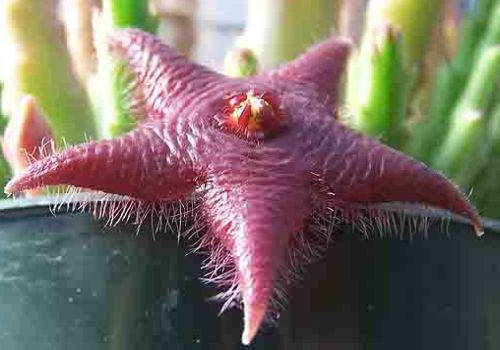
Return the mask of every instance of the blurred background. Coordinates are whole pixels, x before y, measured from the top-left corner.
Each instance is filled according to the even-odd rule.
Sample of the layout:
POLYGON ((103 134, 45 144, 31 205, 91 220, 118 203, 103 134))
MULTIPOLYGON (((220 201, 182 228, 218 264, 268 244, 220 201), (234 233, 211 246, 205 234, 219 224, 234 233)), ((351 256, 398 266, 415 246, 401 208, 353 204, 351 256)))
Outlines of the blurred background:
MULTIPOLYGON (((414 157, 448 176, 469 196, 484 216, 500 218, 500 17, 500 0, 202 0, 3 0, 0 5, 0 76, 1 96, 0 131, 2 146, 0 161, 0 182, 4 183, 34 160, 46 155, 67 144, 75 144, 90 139, 114 137, 133 128, 137 122, 128 107, 127 87, 130 82, 125 66, 109 53, 103 38, 115 28, 136 27, 156 34, 174 48, 194 60, 226 74, 237 77, 248 76, 292 60, 316 42, 332 35, 348 36, 355 45, 345 74, 339 110, 342 122, 414 157)), ((43 194, 41 189, 24 194, 31 197, 43 194)))

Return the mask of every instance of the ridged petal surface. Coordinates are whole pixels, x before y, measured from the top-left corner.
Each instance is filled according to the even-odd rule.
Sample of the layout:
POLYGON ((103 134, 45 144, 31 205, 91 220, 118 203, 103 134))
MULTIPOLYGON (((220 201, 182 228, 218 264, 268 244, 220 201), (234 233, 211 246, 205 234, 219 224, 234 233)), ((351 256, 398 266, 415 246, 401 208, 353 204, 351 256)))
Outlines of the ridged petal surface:
POLYGON ((196 186, 197 174, 193 166, 193 159, 185 156, 180 157, 178 152, 179 146, 177 138, 167 138, 162 132, 166 126, 158 122, 151 125, 145 125, 116 139, 89 143, 74 147, 34 163, 22 174, 9 182, 6 187, 7 192, 17 192, 32 188, 51 185, 64 184, 143 199, 152 200, 175 199, 190 194, 196 186))
POLYGON ((223 248, 235 269, 234 281, 243 301, 244 319, 243 343, 249 343, 255 335, 268 309, 277 278, 287 262, 283 257, 291 252, 290 238, 301 233, 314 208, 331 206, 356 207, 389 202, 408 202, 441 207, 470 219, 477 232, 481 231, 480 218, 466 199, 448 180, 412 159, 373 140, 347 129, 334 119, 333 107, 336 101, 336 87, 349 50, 349 45, 333 38, 313 48, 302 56, 278 70, 243 79, 230 79, 188 61, 174 52, 151 35, 134 30, 125 30, 112 35, 111 45, 126 62, 135 76, 137 88, 145 99, 147 117, 137 129, 115 140, 93 142, 67 150, 36 162, 7 185, 6 191, 15 192, 46 185, 67 184, 152 200, 180 198, 198 188, 203 189, 200 199, 209 229, 205 234, 219 242, 212 249, 223 248), (245 94, 252 91, 267 92, 276 97, 286 121, 277 133, 268 138, 254 142, 220 129, 214 117, 222 110, 226 96, 245 94))
POLYGON ((324 137, 324 148, 320 152, 323 158, 317 167, 326 185, 330 188, 333 195, 332 199, 342 204, 358 204, 365 205, 396 202, 411 203, 417 203, 446 209, 460 216, 466 217, 472 222, 477 233, 482 234, 481 223, 477 212, 467 200, 465 196, 446 178, 430 169, 420 162, 360 134, 356 134, 340 125, 328 130, 324 137))
POLYGON ((293 61, 279 69, 269 74, 275 74, 283 78, 309 85, 309 87, 315 90, 326 103, 334 104, 338 89, 339 77, 343 73, 351 48, 351 44, 347 39, 331 38, 311 48, 305 53, 293 61))
POLYGON ((146 118, 162 118, 180 113, 191 100, 197 98, 200 91, 226 80, 226 78, 208 69, 191 62, 164 44, 157 38, 135 29, 126 29, 119 32, 113 33, 109 38, 110 47, 116 55, 124 61, 132 73, 133 77, 132 85, 136 91, 135 97, 143 100, 145 107, 146 118))
POLYGON ((311 211, 311 204, 309 178, 303 175, 285 172, 286 166, 275 169, 271 166, 264 169, 251 162, 245 172, 241 167, 235 177, 220 174, 204 197, 204 208, 209 225, 209 230, 231 255, 236 269, 236 278, 242 298, 245 318, 242 341, 246 345, 253 339, 263 320, 274 292, 275 284, 283 264, 288 256, 288 249, 293 236, 302 233, 305 220, 311 211))

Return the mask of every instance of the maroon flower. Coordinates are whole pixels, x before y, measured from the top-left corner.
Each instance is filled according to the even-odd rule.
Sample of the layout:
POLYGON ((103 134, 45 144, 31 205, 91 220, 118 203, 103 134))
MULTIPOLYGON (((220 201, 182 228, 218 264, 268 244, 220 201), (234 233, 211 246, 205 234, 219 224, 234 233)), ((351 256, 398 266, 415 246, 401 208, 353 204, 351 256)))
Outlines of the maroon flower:
POLYGON ((477 232, 481 232, 481 223, 476 211, 449 181, 414 160, 371 139, 348 129, 335 119, 336 87, 349 51, 349 43, 336 39, 327 40, 284 67, 244 79, 229 78, 187 61, 152 36, 136 30, 124 30, 111 37, 110 44, 119 56, 127 62, 135 78, 134 98, 144 112, 139 127, 117 139, 94 142, 75 147, 36 162, 7 185, 6 192, 16 192, 40 186, 66 184, 126 196, 140 201, 157 202, 187 198, 195 192, 201 205, 202 219, 208 227, 203 234, 215 263, 213 280, 221 286, 229 286, 231 296, 241 297, 244 311, 243 343, 248 344, 256 334, 275 294, 277 281, 286 278, 297 242, 309 240, 311 217, 326 210, 336 211, 351 219, 373 209, 377 204, 389 202, 408 202, 440 207, 470 219, 477 232), (217 279, 217 271, 225 277, 217 279))

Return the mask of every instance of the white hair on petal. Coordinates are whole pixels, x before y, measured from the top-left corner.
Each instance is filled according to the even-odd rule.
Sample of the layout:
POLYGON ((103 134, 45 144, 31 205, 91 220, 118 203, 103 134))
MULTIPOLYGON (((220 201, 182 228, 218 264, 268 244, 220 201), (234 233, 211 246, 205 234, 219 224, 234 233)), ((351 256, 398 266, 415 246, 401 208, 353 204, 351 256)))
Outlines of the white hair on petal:
MULTIPOLYGON (((106 226, 114 226, 126 222, 136 225, 138 234, 145 222, 150 226, 153 237, 167 229, 175 233, 179 241, 182 236, 191 243, 189 253, 199 253, 203 256, 202 267, 205 275, 200 279, 204 283, 214 284, 222 291, 210 299, 222 302, 221 313, 231 307, 242 307, 242 299, 238 273, 234 259, 226 247, 214 233, 207 229, 206 217, 199 207, 200 190, 194 196, 183 201, 147 201, 135 199, 130 197, 85 190, 77 187, 55 187, 58 194, 56 202, 51 208, 54 213, 65 209, 69 211, 84 211, 89 212, 98 219, 106 219, 106 226)), ((271 324, 287 304, 289 299, 288 290, 304 272, 307 266, 322 257, 333 240, 334 231, 344 225, 351 225, 367 239, 377 232, 379 237, 395 237, 404 238, 407 232, 411 240, 416 231, 427 233, 431 219, 438 217, 430 211, 422 210, 422 206, 386 205, 369 206, 343 205, 319 205, 308 218, 301 232, 297 232, 291 236, 288 252, 279 268, 265 321, 271 324)))
POLYGON ((153 238, 158 234, 167 229, 171 230, 176 224, 176 231, 179 237, 185 234, 192 235, 193 231, 202 229, 196 224, 189 228, 188 218, 197 217, 198 204, 196 198, 189 198, 184 201, 154 201, 142 200, 126 196, 95 191, 73 186, 54 186, 47 190, 54 198, 49 210, 54 214, 61 212, 87 212, 98 220, 104 220, 104 226, 110 227, 125 223, 129 223, 135 226, 137 235, 146 221, 150 227, 153 238))

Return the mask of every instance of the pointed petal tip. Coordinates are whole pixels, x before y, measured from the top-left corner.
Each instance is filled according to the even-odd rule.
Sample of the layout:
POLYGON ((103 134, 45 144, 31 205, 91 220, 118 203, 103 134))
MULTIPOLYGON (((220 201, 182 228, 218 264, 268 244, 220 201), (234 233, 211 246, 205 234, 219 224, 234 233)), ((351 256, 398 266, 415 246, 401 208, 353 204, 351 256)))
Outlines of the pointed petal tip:
POLYGON ((13 193, 9 188, 8 190, 7 185, 4 189, 4 194, 8 197, 12 196, 13 194, 13 193))
POLYGON ((20 175, 15 177, 8 182, 4 188, 4 193, 9 196, 32 188, 26 180, 26 177, 22 174, 20 175))
POLYGON ((333 46, 332 53, 335 53, 336 59, 341 70, 344 70, 346 64, 351 55, 351 54, 354 49, 354 44, 352 40, 346 37, 336 37, 329 40, 333 46))
POLYGON ((4 189, 4 193, 7 195, 11 195, 18 191, 16 191, 16 187, 14 181, 16 179, 12 179, 5 185, 4 189))
POLYGON ((484 228, 482 224, 479 219, 473 221, 472 226, 473 224, 473 228, 478 238, 484 235, 485 233, 484 228))
POLYGON ((340 78, 344 72, 353 47, 352 43, 349 39, 341 37, 331 37, 314 45, 294 60, 284 65, 277 70, 271 72, 276 73, 282 77, 298 81, 306 82, 314 87, 315 90, 333 103, 337 103, 340 78))
POLYGON ((313 66, 324 64, 331 69, 332 67, 336 70, 343 70, 345 64, 355 46, 352 40, 346 37, 332 37, 318 43, 310 48, 301 57, 309 57, 313 66))
POLYGON ((353 41, 351 38, 343 36, 340 36, 330 40, 335 40, 340 49, 342 49, 346 52, 344 53, 350 53, 348 52, 352 51, 355 46, 353 41))
POLYGON ((484 226, 481 218, 479 214, 475 208, 469 203, 471 202, 466 201, 466 205, 468 206, 467 211, 463 216, 464 217, 470 222, 475 233, 478 237, 480 237, 485 234, 484 230, 484 226))
MULTIPOLYGON (((340 36, 332 37, 324 41, 323 44, 330 44, 330 53, 335 52, 341 60, 346 59, 355 47, 354 43, 351 38, 340 36)), ((321 41, 318 45, 318 47, 322 45, 321 41)))
POLYGON ((9 188, 9 183, 5 186, 4 190, 4 194, 8 197, 12 196, 14 192, 13 192, 11 188, 9 188))
POLYGON ((23 182, 23 179, 18 180, 18 176, 8 182, 4 188, 4 192, 7 197, 12 197, 23 192, 25 196, 30 197, 41 195, 43 194, 43 190, 39 187, 29 183, 23 182))
POLYGON ((32 194, 41 193, 39 190, 42 186, 46 185, 50 185, 50 183, 45 183, 43 176, 40 177, 39 169, 38 165, 43 162, 45 158, 37 161, 30 165, 12 178, 7 183, 4 188, 4 193, 8 195, 13 195, 28 191, 32 194))
POLYGON ((266 307, 261 305, 257 306, 247 305, 249 304, 245 303, 244 308, 244 328, 241 341, 243 345, 249 345, 255 337, 264 319, 266 312, 266 307))

